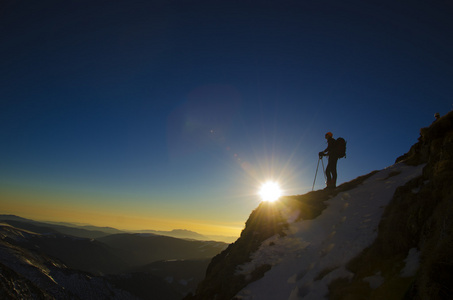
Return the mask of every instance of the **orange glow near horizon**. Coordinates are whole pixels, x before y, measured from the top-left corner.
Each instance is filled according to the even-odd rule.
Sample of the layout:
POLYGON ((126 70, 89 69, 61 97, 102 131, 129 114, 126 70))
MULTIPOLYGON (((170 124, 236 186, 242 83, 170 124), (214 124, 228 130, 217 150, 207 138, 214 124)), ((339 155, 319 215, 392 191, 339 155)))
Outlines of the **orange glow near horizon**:
POLYGON ((239 236, 244 226, 245 222, 230 222, 212 219, 194 219, 177 212, 172 212, 172 214, 154 209, 142 209, 137 211, 127 203, 107 205, 104 203, 96 203, 95 199, 90 202, 85 199, 78 202, 70 198, 65 201, 56 201, 55 197, 31 195, 23 192, 8 192, 2 191, 2 205, 0 214, 11 214, 38 221, 64 222, 76 224, 90 225, 102 227, 112 227, 121 230, 151 230, 170 231, 176 229, 184 229, 196 232, 203 235, 239 236))

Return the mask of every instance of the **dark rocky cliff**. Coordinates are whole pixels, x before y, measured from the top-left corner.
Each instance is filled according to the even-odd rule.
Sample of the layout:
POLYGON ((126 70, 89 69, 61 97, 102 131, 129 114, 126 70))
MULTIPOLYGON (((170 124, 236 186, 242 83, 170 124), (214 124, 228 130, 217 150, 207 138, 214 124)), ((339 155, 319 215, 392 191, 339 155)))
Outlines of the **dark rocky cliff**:
MULTIPOLYGON (((446 115, 426 128, 422 128, 418 142, 412 146, 409 152, 395 160, 410 165, 425 164, 422 175, 410 181, 396 190, 380 221, 378 235, 374 243, 347 264, 347 268, 354 274, 353 278, 335 279, 329 286, 328 299, 453 299, 453 289, 451 285, 453 278, 453 111, 446 115), (400 277, 403 262, 407 254, 412 249, 420 254, 420 263, 415 276, 407 277, 400 277), (378 288, 371 288, 364 278, 378 274, 384 279, 378 288)), ((351 189, 373 174, 368 174, 340 186, 332 192, 318 191, 299 196, 283 197, 281 206, 273 206, 263 203, 252 213, 239 239, 211 261, 204 280, 199 286, 195 295, 188 295, 186 299, 208 300, 217 299, 233 299, 238 292, 252 282, 260 279, 272 266, 263 265, 250 276, 239 275, 235 270, 240 265, 250 260, 252 255, 266 239, 276 234, 283 236, 288 225, 281 215, 279 210, 284 206, 301 212, 298 217, 305 220, 315 218, 322 213, 326 206, 325 202, 335 194, 351 189)))
POLYGON ((362 278, 372 273, 380 272, 385 275, 386 283, 374 292, 368 291, 369 297, 388 299, 453 299, 453 288, 451 284, 453 277, 453 112, 451 112, 429 126, 421 129, 419 141, 411 147, 410 151, 397 159, 411 165, 426 164, 422 176, 411 181, 397 190, 380 223, 378 237, 372 246, 349 264, 356 274, 356 278, 350 282, 333 285, 332 292, 332 299, 346 299, 345 295, 353 295, 355 289, 363 288, 362 278), (420 265, 415 279, 408 282, 397 275, 395 264, 412 248, 420 250, 420 265))

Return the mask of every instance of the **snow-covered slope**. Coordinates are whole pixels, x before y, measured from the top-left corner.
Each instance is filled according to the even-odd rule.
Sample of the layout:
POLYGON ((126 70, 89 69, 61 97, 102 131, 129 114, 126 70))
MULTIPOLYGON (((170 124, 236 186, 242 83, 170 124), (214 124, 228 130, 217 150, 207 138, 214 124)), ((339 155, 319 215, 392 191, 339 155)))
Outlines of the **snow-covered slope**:
MULTIPOLYGON (((372 243, 376 237, 379 223, 385 207, 391 200, 396 189, 412 179, 420 176, 424 165, 414 167, 399 163, 383 170, 373 175, 356 188, 338 194, 326 202, 328 206, 319 217, 312 220, 297 220, 298 212, 282 209, 282 213, 289 225, 283 237, 277 234, 264 241, 259 249, 252 256, 251 261, 238 267, 236 273, 250 276, 253 271, 263 265, 271 265, 271 269, 259 280, 251 283, 237 294, 237 299, 323 299, 328 293, 328 284, 335 278, 350 278, 354 275, 346 269, 346 264, 372 243)), ((379 277, 369 279, 378 285, 379 277)), ((407 265, 407 270, 413 270, 412 266, 407 265)), ((416 259, 410 262, 417 264, 416 259)))

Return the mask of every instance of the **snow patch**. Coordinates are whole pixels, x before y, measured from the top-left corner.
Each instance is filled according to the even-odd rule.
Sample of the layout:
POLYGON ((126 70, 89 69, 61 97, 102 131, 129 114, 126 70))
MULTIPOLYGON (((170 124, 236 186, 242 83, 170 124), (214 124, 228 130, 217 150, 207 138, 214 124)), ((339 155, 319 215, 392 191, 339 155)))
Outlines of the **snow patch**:
POLYGON ((304 249, 310 244, 297 238, 283 238, 278 235, 275 235, 263 242, 259 250, 255 252, 252 256, 251 262, 242 265, 238 267, 236 271, 236 275, 249 275, 256 269, 260 266, 267 264, 273 266, 281 262, 289 255, 294 256, 302 255, 304 249))
POLYGON ((363 280, 369 283, 371 289, 375 289, 382 285, 384 283, 385 279, 381 276, 381 272, 379 271, 373 276, 365 277, 363 280))
POLYGON ((420 193, 419 192, 421 188, 422 187, 416 187, 418 188, 414 188, 410 191, 414 194, 420 193))
POLYGON ((405 259, 405 266, 401 271, 400 275, 402 276, 400 277, 410 277, 415 276, 420 264, 420 252, 419 250, 415 248, 411 248, 408 253, 408 255, 405 259))

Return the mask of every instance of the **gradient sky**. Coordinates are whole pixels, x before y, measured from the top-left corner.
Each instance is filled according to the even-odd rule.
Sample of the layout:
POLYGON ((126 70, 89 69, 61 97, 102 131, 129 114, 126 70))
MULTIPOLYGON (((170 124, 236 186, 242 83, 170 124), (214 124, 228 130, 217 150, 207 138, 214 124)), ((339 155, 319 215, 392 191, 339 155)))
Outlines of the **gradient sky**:
MULTIPOLYGON (((328 130, 348 141, 347 158, 338 162, 338 183, 346 182, 371 171, 389 166, 416 142, 421 128, 431 124, 435 111, 444 114, 453 109, 453 1, 446 1, 177 1, 21 1, 3 0, 0 8, 0 213, 10 213, 35 219, 87 223, 124 229, 146 229, 167 230, 182 228, 206 234, 237 235, 260 200, 256 191, 266 179, 279 180, 285 195, 301 194, 311 190, 318 160, 317 153, 326 147, 324 135, 328 130)), ((316 189, 324 188, 323 179, 319 174, 316 189)))

